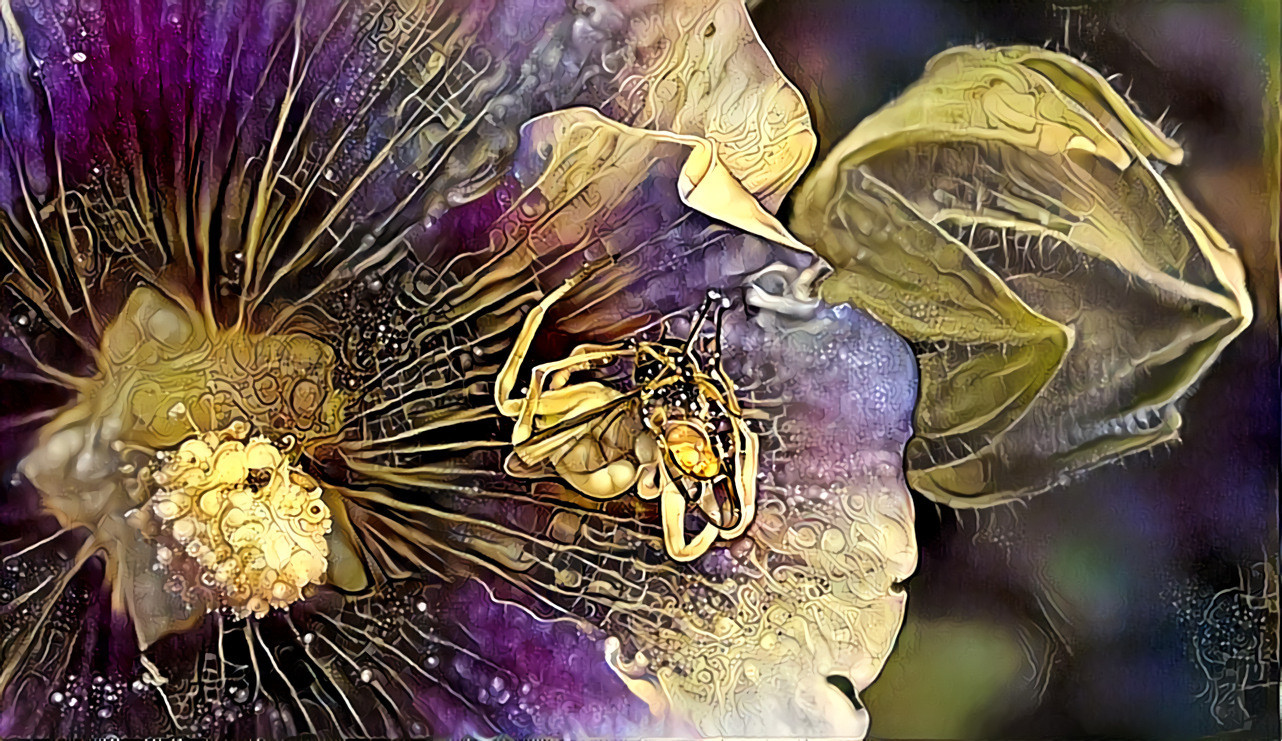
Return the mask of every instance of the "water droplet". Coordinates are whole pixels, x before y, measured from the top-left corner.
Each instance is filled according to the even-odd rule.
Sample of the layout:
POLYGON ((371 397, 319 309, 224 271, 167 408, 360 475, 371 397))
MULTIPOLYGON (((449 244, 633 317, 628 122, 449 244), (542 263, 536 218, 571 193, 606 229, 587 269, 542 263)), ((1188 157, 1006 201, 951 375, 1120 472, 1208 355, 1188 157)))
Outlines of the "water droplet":
POLYGON ((65 698, 62 692, 56 691, 50 695, 50 701, 55 704, 61 704, 65 698))
POLYGON ((75 63, 79 64, 84 62, 88 59, 85 53, 77 51, 71 56, 71 60, 75 63))
POLYGON ((313 642, 315 637, 313 633, 307 633, 302 636, 302 640, 305 645, 309 645, 313 642))
POLYGON ((363 669, 360 674, 360 680, 364 683, 368 683, 372 681, 373 675, 372 671, 368 669, 363 669))

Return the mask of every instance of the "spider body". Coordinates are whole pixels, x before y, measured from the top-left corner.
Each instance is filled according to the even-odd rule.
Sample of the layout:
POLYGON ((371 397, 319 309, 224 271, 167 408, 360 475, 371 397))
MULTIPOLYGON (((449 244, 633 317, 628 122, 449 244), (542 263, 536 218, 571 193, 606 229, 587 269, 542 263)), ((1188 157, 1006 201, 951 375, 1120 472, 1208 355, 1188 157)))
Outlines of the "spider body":
POLYGON ((549 308, 592 273, 591 265, 542 298, 528 315, 510 355, 497 378, 495 397, 499 412, 515 420, 507 469, 512 475, 535 477, 553 473, 581 494, 597 500, 611 500, 633 492, 642 499, 659 501, 665 549, 672 559, 685 562, 701 556, 719 538, 732 539, 744 533, 754 514, 759 443, 756 434, 749 430, 732 381, 720 364, 720 342, 723 312, 729 302, 711 293, 692 322, 688 338, 672 338, 665 328, 659 341, 630 340, 612 345, 579 345, 565 358, 534 367, 527 394, 519 399, 513 392, 534 337, 549 308), (573 373, 623 360, 633 362, 631 388, 621 389, 595 380, 571 381, 573 373), (686 519, 696 509, 704 523, 691 538, 686 519), (717 331, 709 349, 700 334, 709 318, 717 331))

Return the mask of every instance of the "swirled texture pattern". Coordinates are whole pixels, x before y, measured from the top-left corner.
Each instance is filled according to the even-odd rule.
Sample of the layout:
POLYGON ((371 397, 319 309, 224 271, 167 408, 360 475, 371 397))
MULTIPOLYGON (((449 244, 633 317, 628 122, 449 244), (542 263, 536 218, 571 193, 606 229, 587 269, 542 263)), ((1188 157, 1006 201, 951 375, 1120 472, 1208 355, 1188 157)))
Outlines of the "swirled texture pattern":
MULTIPOLYGON (((29 1, 3 5, 0 86, 0 254, 4 267, 0 364, 16 416, 2 453, 20 474, 5 482, 0 607, 0 735, 356 736, 783 734, 862 736, 869 722, 856 697, 880 671, 903 615, 903 581, 916 563, 911 504, 899 467, 916 380, 910 353, 892 333, 859 311, 806 298, 815 260, 772 216, 816 146, 804 104, 760 44, 741 2, 190 0, 29 1), (666 557, 656 507, 633 496, 590 502, 551 477, 532 482, 505 474, 512 424, 494 408, 495 377, 528 310, 589 262, 604 267, 554 305, 530 352, 531 365, 561 359, 583 343, 652 340, 664 324, 682 333, 710 288, 727 297, 724 358, 762 443, 757 517, 741 538, 718 544, 688 567, 666 557)), ((630 369, 612 366, 587 370, 586 380, 629 391, 630 369)))

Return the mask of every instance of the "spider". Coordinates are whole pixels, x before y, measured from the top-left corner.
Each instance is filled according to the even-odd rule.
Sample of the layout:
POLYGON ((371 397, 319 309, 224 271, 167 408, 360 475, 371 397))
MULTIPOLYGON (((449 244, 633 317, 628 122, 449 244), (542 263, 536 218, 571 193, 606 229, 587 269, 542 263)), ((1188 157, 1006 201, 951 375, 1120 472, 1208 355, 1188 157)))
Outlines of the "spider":
POLYGON ((531 310, 496 381, 495 400, 500 413, 515 420, 512 451, 505 466, 510 474, 525 477, 545 476, 549 467, 576 491, 595 500, 612 500, 633 491, 643 500, 658 499, 666 553, 676 561, 690 561, 704 554, 717 538, 732 539, 742 535, 754 517, 759 447, 758 436, 748 428, 732 382, 720 363, 722 318, 729 301, 711 291, 693 319, 688 338, 671 337, 665 323, 658 342, 629 340, 615 344, 586 344, 575 347, 567 357, 534 367, 527 394, 519 399, 512 394, 535 334, 550 307, 591 274, 591 264, 549 293, 531 310), (573 373, 628 358, 633 362, 633 388, 623 391, 594 380, 570 383, 573 373), (700 511, 706 522, 696 535, 688 537, 686 519, 691 506, 700 511), (709 316, 717 331, 711 351, 698 338, 709 316))

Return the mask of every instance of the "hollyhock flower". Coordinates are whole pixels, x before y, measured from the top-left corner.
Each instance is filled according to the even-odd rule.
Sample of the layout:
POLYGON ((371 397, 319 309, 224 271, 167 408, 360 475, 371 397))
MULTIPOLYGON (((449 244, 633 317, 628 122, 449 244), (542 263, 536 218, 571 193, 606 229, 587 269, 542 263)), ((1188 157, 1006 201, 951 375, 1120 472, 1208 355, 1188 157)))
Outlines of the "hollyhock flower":
POLYGON ((771 215, 810 160, 815 144, 802 100, 772 64, 739 2, 314 2, 99 0, 77 4, 35 0, 4 7, 1 179, 6 433, 3 566, 0 570, 0 733, 7 735, 431 736, 560 734, 605 736, 789 734, 862 736, 869 720, 857 698, 884 663, 904 614, 902 582, 915 566, 912 509, 899 465, 915 390, 912 357, 898 338, 864 314, 812 298, 823 265, 771 215), (595 428, 553 403, 588 404, 595 428))
POLYGON ((1178 163, 1178 151, 1070 60, 1038 52, 954 50, 933 65, 922 83, 862 125, 805 182, 788 232, 773 216, 815 151, 805 105, 769 59, 739 2, 202 2, 183 4, 121 0, 72 6, 37 0, 4 11, 3 206, 7 484, 0 594, 0 732, 15 735, 200 733, 214 735, 864 735, 869 721, 858 696, 878 674, 898 633, 916 550, 901 462, 916 388, 912 352, 893 333, 848 304, 864 307, 915 343, 925 388, 907 463, 914 484, 937 499, 968 507, 1025 495, 1065 474, 1169 437, 1148 434, 1249 317, 1233 256, 1153 162, 1178 163), (1088 274, 1120 269, 1127 289, 1102 309, 1076 269, 1041 263, 1022 273, 972 243, 979 228, 1058 239, 1088 274), (1121 317, 1147 300, 1167 312, 1167 330, 1142 347, 1121 317), (1164 223, 1184 246, 1169 255, 1134 237, 1149 223, 1164 223), (986 378, 1001 394, 944 393, 938 387, 986 378), (1079 320, 1101 316, 1089 329, 1116 344, 1071 344, 1079 320), (977 183, 1001 203, 968 202, 977 183), (956 158, 966 146, 997 160, 956 158))
POLYGON ((922 391, 906 459, 911 487, 951 507, 980 507, 1032 496, 1097 466, 1179 439, 1181 403, 1231 341, 1250 324, 1253 313, 1240 257, 1182 192, 1170 171, 1185 158, 1181 146, 1144 118, 1097 72, 1069 56, 1040 48, 1018 47, 948 49, 930 61, 922 78, 894 101, 860 123, 805 181, 790 226, 838 269, 822 290, 824 299, 863 306, 914 344, 920 364, 922 391))

